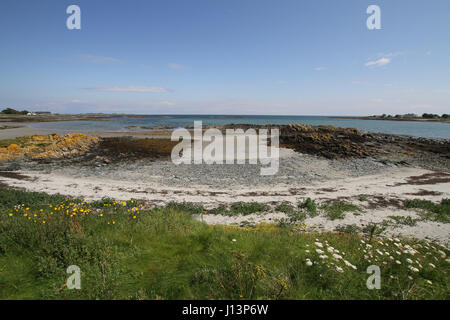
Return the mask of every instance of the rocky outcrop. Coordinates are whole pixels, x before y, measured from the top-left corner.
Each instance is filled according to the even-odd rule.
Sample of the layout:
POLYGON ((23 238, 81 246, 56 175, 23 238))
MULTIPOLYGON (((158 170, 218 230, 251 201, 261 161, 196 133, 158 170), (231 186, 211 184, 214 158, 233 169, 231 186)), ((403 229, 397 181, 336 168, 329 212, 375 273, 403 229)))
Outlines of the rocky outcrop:
POLYGON ((281 127, 280 134, 280 144, 300 152, 322 156, 326 158, 332 159, 344 157, 358 157, 373 156, 384 152, 377 145, 373 143, 367 135, 356 129, 351 129, 328 126, 312 126, 300 124, 295 124, 281 127))
POLYGON ((99 142, 99 138, 82 134, 70 134, 62 136, 55 135, 43 136, 20 137, 19 144, 13 143, 6 147, 0 148, 0 161, 22 159, 20 158, 35 159, 53 159, 70 158, 82 155, 99 142))

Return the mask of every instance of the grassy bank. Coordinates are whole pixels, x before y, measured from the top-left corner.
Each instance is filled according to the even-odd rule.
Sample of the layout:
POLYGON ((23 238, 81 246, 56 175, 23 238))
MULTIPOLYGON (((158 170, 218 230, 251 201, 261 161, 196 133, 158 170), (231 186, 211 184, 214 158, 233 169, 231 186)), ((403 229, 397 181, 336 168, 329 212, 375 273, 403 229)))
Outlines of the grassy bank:
POLYGON ((450 299, 448 250, 438 245, 413 240, 363 239, 354 234, 341 233, 307 234, 298 232, 295 226, 267 224, 244 228, 220 226, 209 226, 193 219, 190 212, 174 205, 164 208, 145 210, 145 204, 136 201, 116 202, 107 200, 87 203, 74 199, 0 188, 0 299, 284 299, 450 299), (68 275, 65 268, 75 264, 81 268, 81 290, 69 290, 65 285, 68 275), (381 290, 367 290, 367 267, 373 264, 381 267, 381 290))

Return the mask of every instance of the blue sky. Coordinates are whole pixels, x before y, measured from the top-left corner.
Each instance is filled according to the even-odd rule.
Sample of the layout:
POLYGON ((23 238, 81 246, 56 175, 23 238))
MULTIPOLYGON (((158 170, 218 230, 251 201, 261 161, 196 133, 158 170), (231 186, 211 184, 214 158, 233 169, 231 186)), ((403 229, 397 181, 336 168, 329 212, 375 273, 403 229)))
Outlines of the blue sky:
POLYGON ((78 0, 1 0, 0 8, 0 106, 67 113, 88 112, 106 112, 156 114, 174 113, 243 114, 357 115, 388 113, 450 113, 450 0, 389 0, 340 0, 130 0, 126 1, 78 0), (73 3, 81 7, 81 30, 68 30, 66 26, 66 8, 73 3), (381 8, 381 30, 368 30, 366 26, 366 8, 373 3, 381 8))

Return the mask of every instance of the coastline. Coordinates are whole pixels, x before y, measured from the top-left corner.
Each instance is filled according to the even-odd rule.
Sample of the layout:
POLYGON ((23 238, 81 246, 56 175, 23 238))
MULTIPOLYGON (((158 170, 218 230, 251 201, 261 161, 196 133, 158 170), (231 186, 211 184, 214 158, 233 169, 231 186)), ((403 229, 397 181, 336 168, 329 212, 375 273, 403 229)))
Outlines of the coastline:
MULTIPOLYGON (((0 183, 4 186, 32 191, 79 197, 86 200, 100 200, 106 197, 121 200, 137 199, 150 202, 155 206, 163 206, 173 202, 202 204, 209 210, 232 206, 238 202, 256 202, 267 205, 270 210, 250 215, 229 216, 218 214, 196 217, 209 224, 240 225, 246 224, 275 223, 289 218, 287 214, 276 209, 285 203, 293 206, 299 201, 310 199, 321 206, 331 203, 347 203, 359 208, 361 213, 347 213, 343 219, 331 220, 323 216, 306 219, 304 230, 326 232, 347 227, 364 228, 372 224, 382 224, 386 234, 430 239, 449 245, 450 224, 424 219, 421 212, 404 206, 407 200, 422 199, 436 203, 450 196, 450 169, 448 141, 370 133, 335 127, 317 127, 298 124, 281 127, 280 171, 275 177, 259 176, 260 165, 192 165, 176 166, 170 160, 170 130, 131 132, 83 132, 100 138, 100 143, 83 154, 69 152, 61 158, 36 161, 27 159, 0 164, 0 183), (399 225, 393 222, 392 217, 403 217, 417 221, 415 226, 399 225)), ((22 127, 14 129, 4 129, 0 131, 0 138, 37 134, 48 134, 46 130, 22 127)), ((239 127, 245 129, 251 126, 229 125, 220 129, 239 127)))
POLYGON ((450 123, 450 118, 442 119, 443 118, 437 119, 415 118, 404 118, 386 117, 382 118, 382 117, 360 116, 329 116, 329 118, 334 119, 346 119, 363 120, 367 120, 388 121, 399 121, 420 122, 433 122, 450 123))

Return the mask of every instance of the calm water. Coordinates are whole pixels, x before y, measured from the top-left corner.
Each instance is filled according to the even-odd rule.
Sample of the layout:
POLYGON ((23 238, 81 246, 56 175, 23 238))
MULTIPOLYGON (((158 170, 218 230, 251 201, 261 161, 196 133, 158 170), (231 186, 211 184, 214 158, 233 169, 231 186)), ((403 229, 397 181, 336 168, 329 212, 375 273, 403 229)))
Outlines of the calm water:
POLYGON ((29 124, 30 127, 54 130, 66 130, 71 132, 82 131, 136 131, 125 128, 128 126, 168 126, 179 127, 192 126, 195 120, 201 120, 204 125, 247 124, 276 124, 280 125, 284 124, 299 123, 314 125, 331 125, 348 128, 355 128, 366 131, 434 138, 450 139, 450 123, 428 122, 392 121, 372 120, 334 119, 324 116, 259 116, 209 115, 160 115, 156 116, 146 116, 139 119, 112 117, 106 121, 80 121, 52 122, 29 124))

